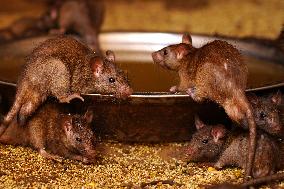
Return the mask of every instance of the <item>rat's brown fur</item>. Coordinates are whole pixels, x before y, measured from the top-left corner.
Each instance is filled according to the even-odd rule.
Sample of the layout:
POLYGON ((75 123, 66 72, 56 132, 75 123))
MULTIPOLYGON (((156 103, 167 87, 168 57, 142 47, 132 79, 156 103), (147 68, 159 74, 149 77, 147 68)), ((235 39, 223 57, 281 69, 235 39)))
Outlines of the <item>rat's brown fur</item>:
POLYGON ((96 152, 95 151, 95 137, 90 125, 92 118, 92 112, 88 111, 85 115, 81 115, 64 113, 64 107, 58 103, 49 103, 42 105, 39 109, 31 118, 24 127, 20 126, 15 118, 0 138, 1 143, 14 145, 29 146, 35 149, 43 156, 49 159, 60 161, 64 158, 68 158, 78 160, 87 163, 94 160, 96 152))
MULTIPOLYGON (((246 168, 248 149, 248 135, 240 131, 234 132, 228 130, 222 125, 204 125, 197 117, 196 124, 197 132, 193 134, 192 140, 190 142, 185 148, 185 152, 188 160, 195 161, 214 162, 214 167, 220 169, 226 166, 234 165, 242 168, 246 168)), ((264 133, 259 133, 257 136, 257 149, 254 161, 252 172, 253 177, 257 178, 273 174, 277 170, 284 168, 280 166, 283 158, 280 154, 281 146, 271 137, 264 133)))
POLYGON ((206 99, 209 99, 216 102, 222 106, 231 119, 238 123, 245 119, 248 121, 250 137, 250 152, 248 156, 248 165, 246 169, 246 175, 250 176, 253 161, 255 152, 256 138, 256 128, 251 107, 246 98, 245 93, 248 71, 246 64, 244 63, 241 55, 236 48, 224 41, 216 40, 207 44, 200 48, 194 48, 192 45, 192 41, 190 36, 185 33, 181 44, 171 45, 153 53, 152 55, 154 62, 168 69, 173 70, 178 72, 180 78, 180 82, 178 86, 175 86, 170 89, 172 92, 181 91, 185 91, 196 101, 200 102, 206 99))
MULTIPOLYGON (((261 129, 267 133, 277 136, 282 137, 284 137, 284 129, 283 124, 281 120, 281 112, 280 108, 282 99, 282 95, 280 91, 278 91, 278 92, 264 96, 260 97, 253 94, 246 95, 252 107, 255 121, 258 129, 261 129)), ((243 126, 247 127, 247 123, 245 121, 243 126)))
POLYGON ((44 42, 38 47, 34 49, 32 53, 28 57, 27 62, 19 78, 15 102, 5 118, 1 128, 0 129, 0 135, 5 131, 5 127, 11 122, 16 115, 18 115, 18 121, 22 126, 27 119, 48 96, 55 96, 61 103, 68 102, 75 98, 84 99, 79 95, 82 93, 89 93, 94 92, 106 94, 107 93, 113 93, 119 97, 125 97, 131 94, 132 90, 129 85, 127 79, 122 71, 114 64, 115 58, 113 51, 107 51, 107 57, 102 57, 97 55, 89 48, 71 37, 62 36, 56 38, 50 39, 44 42), (116 82, 109 82, 112 77, 116 82))

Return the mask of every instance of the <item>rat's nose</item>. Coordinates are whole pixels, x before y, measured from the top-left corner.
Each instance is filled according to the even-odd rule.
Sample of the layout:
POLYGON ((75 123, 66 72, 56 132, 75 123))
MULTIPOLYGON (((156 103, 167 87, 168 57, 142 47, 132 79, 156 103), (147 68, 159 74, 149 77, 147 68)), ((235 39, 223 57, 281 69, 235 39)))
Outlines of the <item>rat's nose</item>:
POLYGON ((152 58, 154 62, 155 63, 156 63, 160 62, 162 57, 160 55, 159 57, 159 52, 157 51, 152 53, 152 58))

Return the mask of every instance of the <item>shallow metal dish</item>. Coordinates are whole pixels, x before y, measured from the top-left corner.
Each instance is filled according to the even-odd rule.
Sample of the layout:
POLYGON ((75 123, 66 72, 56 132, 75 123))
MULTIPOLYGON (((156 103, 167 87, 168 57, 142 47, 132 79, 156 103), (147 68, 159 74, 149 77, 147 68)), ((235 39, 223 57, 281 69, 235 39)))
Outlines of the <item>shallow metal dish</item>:
MULTIPOLYGON (((168 77, 169 83, 165 83, 162 76, 150 83, 157 90, 162 82, 164 86, 156 91, 152 89, 146 89, 150 84, 141 78, 133 78, 134 82, 134 87, 140 83, 145 83, 145 90, 143 87, 137 88, 135 93, 129 98, 123 101, 114 99, 111 95, 89 94, 84 94, 85 103, 74 102, 76 107, 92 106, 95 112, 94 127, 97 133, 103 139, 107 139, 123 141, 146 142, 177 141, 188 140, 194 130, 193 123, 194 114, 198 113, 201 117, 210 122, 227 122, 226 115, 221 108, 213 103, 198 104, 193 101, 185 94, 171 94, 166 92, 172 83, 176 83, 172 76, 168 77)), ((112 49, 116 54, 117 60, 123 67, 125 62, 140 69, 140 63, 152 67, 153 65, 153 70, 160 70, 157 66, 152 64, 151 53, 170 44, 180 43, 182 34, 168 33, 114 32, 100 34, 100 41, 103 50, 112 49)), ((192 35, 194 46, 199 47, 215 39, 222 39, 226 40, 237 47, 246 57, 260 60, 259 67, 263 65, 267 67, 272 67, 278 74, 277 79, 269 79, 264 72, 261 82, 254 84, 254 88, 249 88, 248 91, 259 91, 283 89, 284 83, 284 55, 272 45, 255 40, 246 40, 198 35, 192 35)), ((49 37, 39 37, 19 41, 0 46, 0 81, 0 92, 2 96, 2 103, 6 104, 3 111, 7 111, 9 105, 12 101, 15 89, 15 82, 24 58, 33 48, 49 37)), ((124 70, 129 68, 125 65, 124 70)), ((252 76, 251 81, 255 80, 252 76)))

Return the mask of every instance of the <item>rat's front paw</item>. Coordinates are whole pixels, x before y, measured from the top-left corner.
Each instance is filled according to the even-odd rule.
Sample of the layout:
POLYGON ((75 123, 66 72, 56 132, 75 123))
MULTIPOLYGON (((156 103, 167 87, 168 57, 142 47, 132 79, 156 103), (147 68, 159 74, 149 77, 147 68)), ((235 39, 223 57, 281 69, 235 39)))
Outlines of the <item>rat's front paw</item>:
POLYGON ((190 88, 189 87, 186 91, 187 94, 193 99, 195 99, 195 94, 196 88, 194 87, 190 88))
POLYGON ((55 157, 51 160, 57 161, 55 162, 60 162, 60 163, 64 161, 64 158, 59 156, 55 157))
POLYGON ((172 86, 170 89, 171 94, 172 93, 174 93, 178 92, 178 87, 176 86, 172 86))
POLYGON ((222 166, 220 162, 216 162, 213 166, 215 169, 220 170, 223 168, 223 164, 222 166))
POLYGON ((94 160, 86 157, 83 157, 82 160, 83 163, 86 164, 90 164, 94 163, 94 160))

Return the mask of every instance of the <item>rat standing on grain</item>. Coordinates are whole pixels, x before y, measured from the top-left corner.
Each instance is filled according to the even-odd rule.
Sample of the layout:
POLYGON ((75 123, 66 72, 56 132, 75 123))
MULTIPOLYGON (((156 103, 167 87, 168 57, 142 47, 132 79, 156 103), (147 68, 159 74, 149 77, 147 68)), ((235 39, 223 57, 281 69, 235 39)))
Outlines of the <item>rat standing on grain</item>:
POLYGON ((37 150, 40 154, 46 158, 58 161, 62 161, 62 158, 67 158, 84 162, 85 163, 90 163, 94 161, 96 155, 95 146, 95 136, 91 128, 91 123, 93 115, 93 112, 89 110, 83 115, 64 113, 64 109, 61 104, 48 102, 42 105, 38 110, 27 122, 26 127, 19 126, 16 119, 11 122, 6 130, 0 138, 0 142, 6 144, 14 145, 29 146, 37 150))
MULTIPOLYGON (((235 130, 235 132, 227 130, 224 125, 205 125, 197 116, 195 119, 195 123, 197 130, 197 132, 193 134, 192 138, 189 144, 184 147, 184 152, 187 157, 187 160, 193 161, 214 162, 214 167, 220 169, 226 166, 234 165, 245 169, 247 163, 248 145, 248 137, 247 133, 235 130)), ((280 154, 280 150, 283 149, 283 145, 278 144, 274 139, 267 134, 262 132, 257 135, 256 153, 252 170, 252 176, 256 178, 266 176, 275 173, 275 171, 283 168, 283 158, 280 154)))
POLYGON ((83 100, 80 94, 85 93, 90 93, 95 92, 105 94, 113 94, 117 97, 124 98, 128 96, 133 92, 124 73, 114 64, 115 60, 115 54, 111 51, 106 51, 106 57, 102 57, 96 54, 89 48, 71 37, 62 36, 47 40, 38 47, 33 50, 28 59, 18 81, 16 96, 13 106, 4 119, 0 129, 0 136, 5 130, 8 124, 12 121, 14 117, 18 116, 18 122, 21 126, 25 123, 27 118, 45 101, 48 96, 54 96, 62 103, 68 103, 73 99, 77 98, 83 100))
POLYGON ((236 48, 224 41, 216 40, 207 44, 200 48, 194 48, 192 45, 192 41, 191 36, 184 34, 182 39, 182 43, 166 47, 152 54, 154 62, 167 69, 177 71, 179 75, 180 81, 179 85, 175 86, 170 89, 170 92, 185 91, 196 101, 200 102, 206 99, 209 99, 218 103, 223 107, 230 118, 238 123, 247 118, 250 133, 249 148, 248 163, 246 167, 246 176, 250 176, 255 152, 256 138, 256 127, 250 104, 249 104, 245 95, 245 90, 247 81, 248 69, 246 65, 243 61, 241 55, 236 48))

